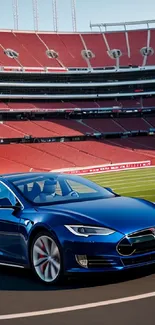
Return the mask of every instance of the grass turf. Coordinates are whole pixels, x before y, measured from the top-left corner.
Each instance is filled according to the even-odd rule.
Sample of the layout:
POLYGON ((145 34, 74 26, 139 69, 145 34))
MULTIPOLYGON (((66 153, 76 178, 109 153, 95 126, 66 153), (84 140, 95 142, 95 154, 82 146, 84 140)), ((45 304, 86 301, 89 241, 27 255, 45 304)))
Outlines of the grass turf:
POLYGON ((111 187, 115 192, 124 196, 138 197, 155 202, 155 167, 151 167, 153 168, 146 168, 134 170, 129 170, 117 172, 113 172, 105 173, 90 175, 84 176, 88 179, 95 182, 101 186, 106 187, 111 187))

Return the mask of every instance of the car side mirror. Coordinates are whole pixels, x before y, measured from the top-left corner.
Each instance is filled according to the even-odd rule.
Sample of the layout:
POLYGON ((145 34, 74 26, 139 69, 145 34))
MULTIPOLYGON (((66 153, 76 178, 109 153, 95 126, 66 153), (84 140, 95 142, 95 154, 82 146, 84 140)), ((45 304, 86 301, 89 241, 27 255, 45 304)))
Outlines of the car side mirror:
POLYGON ((112 189, 108 187, 105 187, 106 190, 112 193, 114 193, 112 189))
POLYGON ((21 210, 21 205, 14 205, 16 206, 10 205, 0 205, 0 209, 13 209, 14 210, 14 214, 15 213, 21 210))

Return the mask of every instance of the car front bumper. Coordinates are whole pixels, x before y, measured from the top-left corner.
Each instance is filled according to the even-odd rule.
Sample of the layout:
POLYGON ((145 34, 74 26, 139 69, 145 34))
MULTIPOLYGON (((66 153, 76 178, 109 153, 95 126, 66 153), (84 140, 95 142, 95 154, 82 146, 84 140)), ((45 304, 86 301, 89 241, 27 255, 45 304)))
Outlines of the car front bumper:
POLYGON ((105 272, 118 271, 130 269, 138 267, 144 266, 155 263, 155 249, 146 253, 133 254, 130 256, 121 256, 117 250, 117 246, 124 237, 124 234, 116 232, 114 234, 106 236, 94 236, 86 237, 78 236, 74 235, 67 230, 59 228, 59 233, 57 233, 62 250, 64 271, 66 273, 88 273, 99 272, 97 273, 105 272))
POLYGON ((113 249, 113 244, 111 247, 111 255, 110 250, 106 249, 107 252, 105 253, 102 252, 102 247, 104 247, 104 243, 96 243, 90 244, 90 248, 88 244, 79 245, 74 245, 72 242, 68 248, 64 250, 64 268, 65 273, 74 273, 78 272, 84 273, 99 272, 106 272, 124 270, 130 269, 138 267, 144 266, 155 263, 155 251, 150 252, 141 254, 134 254, 131 256, 121 256, 117 253, 116 249, 116 245, 114 245, 115 249, 113 249))

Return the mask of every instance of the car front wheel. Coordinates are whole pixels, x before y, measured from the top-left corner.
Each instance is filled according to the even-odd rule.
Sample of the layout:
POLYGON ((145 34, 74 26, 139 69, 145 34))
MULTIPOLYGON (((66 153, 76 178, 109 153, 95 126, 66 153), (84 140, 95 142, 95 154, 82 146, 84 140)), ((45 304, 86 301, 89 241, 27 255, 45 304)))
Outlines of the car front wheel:
POLYGON ((56 239, 49 233, 47 232, 42 232, 38 234, 37 234, 34 239, 31 246, 31 262, 34 273, 39 277, 39 279, 45 283, 54 284, 59 280, 62 274, 62 260, 59 246, 56 239))

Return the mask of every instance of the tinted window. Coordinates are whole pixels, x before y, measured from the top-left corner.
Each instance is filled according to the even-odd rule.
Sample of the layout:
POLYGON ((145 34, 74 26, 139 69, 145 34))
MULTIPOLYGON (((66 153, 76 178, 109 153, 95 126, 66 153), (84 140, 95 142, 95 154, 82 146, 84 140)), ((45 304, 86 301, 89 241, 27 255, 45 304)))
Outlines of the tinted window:
POLYGON ((21 193, 30 201, 37 205, 49 204, 56 203, 60 203, 66 201, 78 200, 83 199, 85 200, 90 199, 105 198, 114 197, 114 194, 110 193, 110 192, 94 183, 83 178, 78 176, 68 175, 60 175, 54 176, 50 173, 43 175, 33 176, 33 175, 23 179, 15 179, 11 181, 21 193))
POLYGON ((5 206, 9 205, 7 206, 13 205, 14 207, 17 203, 17 200, 13 193, 2 183, 0 181, 0 204, 1 206, 5 206))
POLYGON ((96 193, 96 190, 91 187, 79 182, 72 180, 68 179, 70 180, 66 180, 68 185, 72 188, 72 190, 78 193, 84 193, 82 194, 92 193, 96 193))

